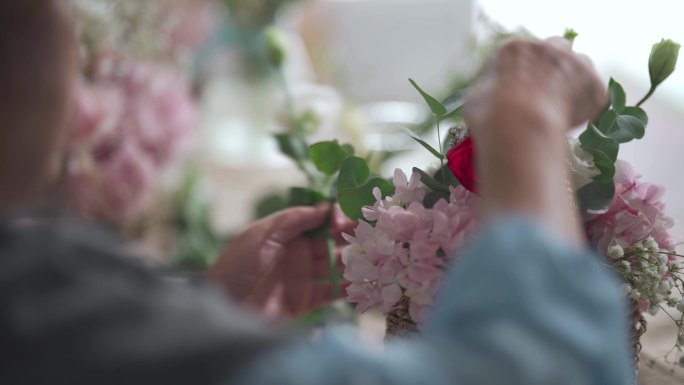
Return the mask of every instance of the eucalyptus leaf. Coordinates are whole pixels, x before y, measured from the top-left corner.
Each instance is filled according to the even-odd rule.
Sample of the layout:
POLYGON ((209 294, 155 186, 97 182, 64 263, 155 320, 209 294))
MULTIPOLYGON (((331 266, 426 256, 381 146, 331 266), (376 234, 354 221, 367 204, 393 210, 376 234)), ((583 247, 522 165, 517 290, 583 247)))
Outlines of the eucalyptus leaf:
POLYGON ((447 186, 451 186, 455 187, 460 185, 460 183, 453 173, 448 167, 448 165, 444 165, 446 166, 441 167, 434 173, 433 178, 438 182, 442 184, 447 186))
POLYGON ((353 146, 353 145, 346 143, 348 144, 343 144, 342 147, 346 152, 348 156, 352 156, 355 155, 355 149, 353 146))
POLYGON ((436 157, 440 160, 442 160, 446 157, 442 154, 437 150, 431 146, 426 142, 418 137, 417 135, 407 128, 403 127, 401 127, 402 131, 403 131, 413 139, 420 144, 436 157))
POLYGON ((325 196, 321 193, 317 191, 308 188, 298 187, 292 187, 290 191, 288 207, 299 206, 313 206, 319 203, 325 202, 327 200, 325 196))
POLYGON ((633 116, 642 121, 645 127, 648 123, 648 117, 646 113, 642 108, 635 106, 628 106, 630 107, 625 107, 625 109, 620 113, 623 115, 628 115, 633 116))
POLYGON ((423 201, 423 203, 424 207, 428 208, 432 208, 439 200, 446 200, 448 203, 451 194, 447 194, 442 192, 433 191, 429 191, 426 195, 423 201))
POLYGON ((609 90, 611 101, 611 106, 617 113, 621 113, 624 109, 626 104, 626 96, 623 87, 617 82, 612 78, 611 78, 609 82, 609 90))
POLYGON ((450 116, 460 110, 463 105, 464 105, 466 96, 467 94, 468 88, 462 88, 457 91, 453 94, 444 99, 442 103, 444 107, 445 107, 447 111, 444 116, 450 116))
POLYGON ((288 156, 296 161, 301 161, 307 159, 309 155, 308 147, 305 141, 300 137, 296 135, 290 134, 276 134, 275 137, 281 152, 288 156))
POLYGON ((420 88, 414 80, 410 79, 408 80, 413 86, 422 96, 426 102, 428 106, 434 115, 438 117, 441 117, 447 114, 447 110, 445 106, 432 96, 428 94, 420 88))
POLYGON ((369 167, 366 161, 362 158, 354 156, 350 156, 342 162, 337 182, 337 187, 338 191, 362 185, 367 181, 370 175, 369 167))
POLYGON ((421 178, 421 182, 433 191, 449 194, 450 192, 448 186, 441 183, 436 180, 426 172, 414 166, 413 171, 419 173, 421 178))
POLYGON ((619 145, 616 141, 599 131, 593 124, 589 124, 587 128, 579 137, 582 149, 589 151, 594 150, 604 153, 614 163, 617 159, 619 149, 619 145))
POLYGON ((613 182, 605 183, 596 180, 579 189, 576 193, 578 203, 581 209, 585 210, 598 211, 606 209, 611 203, 615 194, 615 186, 613 182))
POLYGON ((394 190, 394 186, 387 180, 380 178, 372 178, 361 186, 353 187, 340 190, 338 196, 338 201, 342 210, 347 217, 353 220, 358 220, 363 219, 362 208, 368 206, 375 204, 375 198, 373 195, 373 191, 376 187, 379 188, 382 196, 383 197, 393 194, 394 190))
POLYGON ((604 153, 598 150, 588 150, 593 156, 595 165, 601 172, 601 174, 593 178, 596 181, 607 183, 612 183, 615 173, 615 165, 613 161, 604 153))
POLYGON ((597 127, 599 131, 606 135, 610 134, 616 127, 617 113, 611 109, 604 112, 599 119, 597 127))
POLYGON ((286 199, 279 195, 271 195, 260 200, 257 204, 255 210, 255 218, 260 219, 279 211, 284 209, 289 205, 286 199))
POLYGON ((311 145, 309 149, 309 154, 312 162, 317 169, 321 172, 328 175, 332 175, 338 171, 342 163, 347 157, 347 151, 335 141, 327 141, 325 142, 321 142, 311 145))
POLYGON ((616 119, 616 125, 617 129, 614 130, 607 135, 619 143, 626 143, 634 139, 641 139, 645 134, 645 127, 643 122, 636 117, 629 115, 619 115, 616 119))

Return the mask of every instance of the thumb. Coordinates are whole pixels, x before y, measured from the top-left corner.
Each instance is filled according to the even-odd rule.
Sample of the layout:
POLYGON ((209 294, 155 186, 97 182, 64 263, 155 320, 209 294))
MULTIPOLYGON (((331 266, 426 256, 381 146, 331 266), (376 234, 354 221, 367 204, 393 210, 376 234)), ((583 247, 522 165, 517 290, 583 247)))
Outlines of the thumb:
POLYGON ((331 212, 331 206, 328 202, 311 207, 307 206, 296 207, 287 209, 275 214, 268 218, 270 225, 270 239, 280 243, 286 243, 298 237, 304 232, 318 228, 326 222, 330 216, 331 212))

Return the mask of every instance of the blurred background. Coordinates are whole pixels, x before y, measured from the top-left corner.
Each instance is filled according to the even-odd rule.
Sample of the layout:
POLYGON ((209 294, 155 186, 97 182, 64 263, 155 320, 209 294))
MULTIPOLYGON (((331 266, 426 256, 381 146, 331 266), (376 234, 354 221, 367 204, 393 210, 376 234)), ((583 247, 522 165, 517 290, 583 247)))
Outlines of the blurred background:
MULTIPOLYGON (((310 184, 305 169, 281 153, 282 145, 275 135, 295 135, 309 143, 336 138, 354 145, 357 152, 371 160, 376 174, 389 176, 394 168, 434 167, 432 158, 399 129, 407 126, 432 144, 438 140, 427 109, 407 79, 414 78, 428 93, 456 102, 485 56, 502 40, 514 35, 545 37, 562 34, 567 27, 579 32, 574 48, 590 56, 606 81, 612 76, 626 87, 628 104, 637 102, 649 88, 647 62, 652 44, 665 37, 684 43, 684 30, 679 19, 684 12, 684 3, 663 0, 637 1, 441 0, 72 0, 78 18, 83 62, 82 75, 75 95, 77 106, 73 132, 64 150, 68 160, 66 182, 73 207, 83 214, 103 220, 126 237, 138 254, 181 270, 201 270, 211 263, 224 242, 249 222, 283 205, 288 188, 310 184)), ((684 217, 684 178, 680 177, 684 156, 679 146, 684 140, 684 71, 676 71, 644 106, 650 117, 646 138, 623 146, 620 157, 629 161, 646 181, 666 185, 668 212, 676 221, 684 217)), ((669 331, 653 328, 646 341, 657 356, 659 338, 670 339, 669 331)), ((458 124, 457 114, 448 125, 458 124)))

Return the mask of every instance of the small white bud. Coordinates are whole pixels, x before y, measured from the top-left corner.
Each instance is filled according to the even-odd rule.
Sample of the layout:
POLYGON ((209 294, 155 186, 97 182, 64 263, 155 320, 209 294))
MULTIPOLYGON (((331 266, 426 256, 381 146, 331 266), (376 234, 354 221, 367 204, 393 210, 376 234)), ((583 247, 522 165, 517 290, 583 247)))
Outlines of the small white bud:
POLYGON ((626 283, 622 285, 623 294, 628 295, 632 292, 632 286, 626 283))
POLYGON ((621 264, 624 270, 628 272, 631 271, 631 266, 630 262, 626 261, 622 261, 621 264))
POLYGON ((634 300, 637 300, 641 297, 641 293, 636 289, 635 289, 629 294, 630 298, 634 300))
POLYGON ((656 251, 660 250, 658 245, 655 241, 653 237, 650 236, 644 240, 643 243, 644 248, 650 251, 656 251))
POLYGON ((668 256, 664 254, 659 254, 658 257, 659 262, 662 264, 667 264, 669 260, 668 256))
POLYGON ((624 255, 624 251, 622 247, 618 245, 614 245, 610 247, 609 247, 607 255, 612 259, 618 259, 623 257, 624 255))
POLYGON ((668 272, 668 266, 666 265, 660 265, 658 268, 658 274, 662 276, 663 275, 668 272))
POLYGON ((659 312, 660 308, 657 306, 651 306, 648 311, 650 315, 655 316, 659 312))

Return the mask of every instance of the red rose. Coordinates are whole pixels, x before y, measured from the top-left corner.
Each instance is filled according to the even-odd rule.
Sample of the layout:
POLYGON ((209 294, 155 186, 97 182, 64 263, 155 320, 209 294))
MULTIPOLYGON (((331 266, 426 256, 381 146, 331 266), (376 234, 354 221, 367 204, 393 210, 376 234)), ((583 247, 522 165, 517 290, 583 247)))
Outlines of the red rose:
POLYGON ((465 137, 463 141, 448 151, 447 155, 448 163, 448 167, 463 187, 472 192, 478 193, 477 186, 477 177, 475 173, 475 152, 472 136, 469 135, 465 137))

